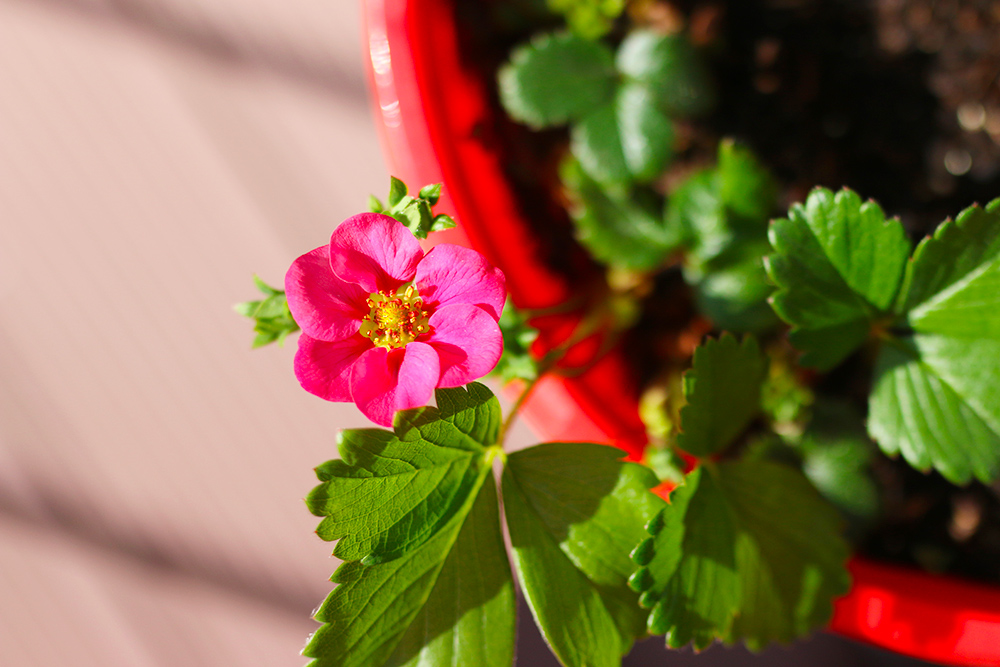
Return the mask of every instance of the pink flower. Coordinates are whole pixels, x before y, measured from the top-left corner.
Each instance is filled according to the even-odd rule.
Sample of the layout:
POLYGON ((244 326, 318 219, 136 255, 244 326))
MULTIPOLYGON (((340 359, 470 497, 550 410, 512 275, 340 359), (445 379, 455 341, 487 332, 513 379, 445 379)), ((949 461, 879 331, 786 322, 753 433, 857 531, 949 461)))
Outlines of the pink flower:
POLYGON ((418 242, 401 223, 383 214, 365 213, 348 218, 332 234, 330 243, 297 258, 286 274, 285 287, 289 308, 302 330, 295 360, 295 375, 306 390, 329 401, 354 402, 367 417, 378 424, 390 426, 396 411, 428 404, 435 388, 457 387, 472 381, 490 372, 501 356, 503 344, 498 322, 506 295, 504 275, 473 250, 444 243, 424 254, 418 242))

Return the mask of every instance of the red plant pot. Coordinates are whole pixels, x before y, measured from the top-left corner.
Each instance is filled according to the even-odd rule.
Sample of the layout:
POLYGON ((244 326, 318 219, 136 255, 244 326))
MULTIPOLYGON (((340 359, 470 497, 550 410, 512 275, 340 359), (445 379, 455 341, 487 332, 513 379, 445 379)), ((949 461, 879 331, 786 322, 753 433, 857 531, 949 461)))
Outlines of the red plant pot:
MULTIPOLYGON (((539 261, 539 242, 521 214, 498 155, 481 136, 494 114, 485 81, 462 64, 451 0, 363 0, 365 58, 376 121, 391 173, 413 186, 441 182, 445 185, 440 209, 456 216, 462 227, 437 235, 437 240, 473 246, 504 271, 512 298, 521 308, 546 309, 565 303, 574 293, 568 280, 539 261)), ((1000 665, 1000 589, 912 570, 855 559, 849 564, 854 579, 851 591, 836 603, 830 631, 920 659, 955 665, 1000 665)), ((611 349, 574 377, 545 376, 522 409, 527 422, 545 440, 606 442, 621 447, 632 459, 640 456, 646 443, 645 430, 638 416, 636 391, 620 350, 611 349)), ((577 320, 571 314, 546 318, 539 323, 543 345, 552 347, 577 320)))

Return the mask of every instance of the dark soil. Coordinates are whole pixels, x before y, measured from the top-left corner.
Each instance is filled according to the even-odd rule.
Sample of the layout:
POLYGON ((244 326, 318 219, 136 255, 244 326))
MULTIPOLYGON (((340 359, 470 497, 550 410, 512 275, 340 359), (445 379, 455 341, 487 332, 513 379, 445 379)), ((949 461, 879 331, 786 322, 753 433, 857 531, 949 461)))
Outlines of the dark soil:
MULTIPOLYGON (((673 3, 636 0, 642 19, 682 22, 709 56, 718 86, 718 103, 712 116, 683 126, 680 157, 664 180, 665 188, 693 168, 713 162, 718 139, 729 135, 749 145, 782 182, 782 206, 802 200, 813 186, 849 187, 880 202, 887 214, 899 216, 915 240, 974 202, 985 203, 1000 196, 1000 0, 678 0, 673 3)), ((976 483, 960 490, 935 475, 915 472, 902 462, 879 458, 874 471, 884 490, 884 517, 860 548, 871 556, 1000 583, 1000 503, 997 491, 976 483)), ((601 270, 589 263, 572 239, 572 225, 559 206, 556 168, 566 139, 563 130, 534 134, 506 119, 497 102, 497 123, 483 130, 483 139, 507 154, 511 181, 521 196, 525 213, 546 240, 543 261, 560 268, 583 286, 601 278, 601 270)), ((705 331, 676 270, 658 276, 638 331, 631 334, 626 346, 639 378, 653 375, 651 360, 675 364, 686 353, 678 341, 705 331)), ((490 81, 511 47, 547 26, 531 13, 535 0, 503 0, 492 4, 491 22, 484 22, 480 3, 457 3, 465 51, 490 81)), ((864 396, 868 387, 846 391, 864 396)))

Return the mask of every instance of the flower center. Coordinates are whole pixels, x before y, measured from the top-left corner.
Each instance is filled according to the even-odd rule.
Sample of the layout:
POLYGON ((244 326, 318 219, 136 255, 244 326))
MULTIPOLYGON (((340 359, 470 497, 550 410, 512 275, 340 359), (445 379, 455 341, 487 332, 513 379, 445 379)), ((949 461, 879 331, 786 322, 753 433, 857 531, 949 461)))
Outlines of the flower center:
POLYGON ((423 302, 414 286, 410 285, 402 294, 394 294, 387 292, 370 293, 367 303, 371 310, 369 314, 364 317, 359 332, 376 345, 390 349, 404 346, 430 330, 429 321, 429 312, 423 308, 423 302))

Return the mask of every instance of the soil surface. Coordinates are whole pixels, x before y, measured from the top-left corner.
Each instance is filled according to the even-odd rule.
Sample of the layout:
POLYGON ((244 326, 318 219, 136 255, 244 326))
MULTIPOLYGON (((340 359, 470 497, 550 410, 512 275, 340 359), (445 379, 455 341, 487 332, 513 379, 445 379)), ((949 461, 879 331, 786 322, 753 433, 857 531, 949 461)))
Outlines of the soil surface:
MULTIPOLYGON (((729 135, 749 145, 782 183, 781 207, 803 199, 813 186, 848 187, 879 202, 888 215, 899 216, 914 241, 974 202, 984 204, 1000 195, 1000 0, 680 0, 669 2, 636 0, 638 19, 660 25, 683 24, 709 57, 718 87, 718 103, 712 116, 682 125, 679 157, 661 183, 666 189, 685 174, 714 160, 718 140, 729 135)), ((997 490, 976 483, 959 490, 935 474, 920 474, 901 462, 880 457, 873 470, 883 489, 884 519, 862 540, 861 551, 874 557, 1000 582, 1000 503, 997 490)), ((572 239, 572 225, 559 204, 557 166, 567 139, 563 129, 534 134, 507 119, 498 108, 496 124, 483 130, 483 140, 507 154, 508 174, 521 198, 525 214, 546 241, 543 260, 585 285, 603 277, 572 239)), ((650 378, 650 359, 677 363, 680 340, 692 332, 704 333, 679 273, 668 270, 657 278, 638 331, 631 333, 626 347, 640 377, 650 378)), ((479 3, 457 3, 464 51, 490 81, 512 47, 548 25, 533 12, 533 0, 493 2, 491 23, 484 22, 479 3)), ((863 410, 868 387, 851 386, 836 393, 852 395, 863 410)))

